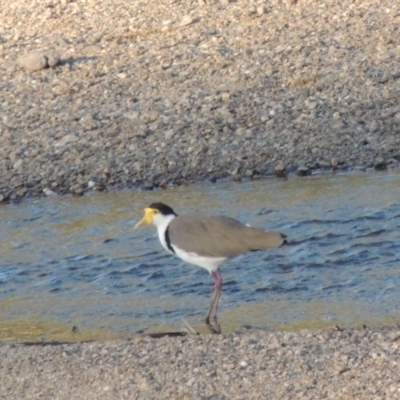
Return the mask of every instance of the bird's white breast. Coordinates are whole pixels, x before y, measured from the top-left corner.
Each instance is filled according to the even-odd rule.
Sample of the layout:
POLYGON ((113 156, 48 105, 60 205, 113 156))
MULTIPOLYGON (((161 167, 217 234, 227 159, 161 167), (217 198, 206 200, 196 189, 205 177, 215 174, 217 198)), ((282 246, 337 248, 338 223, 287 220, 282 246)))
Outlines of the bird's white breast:
POLYGON ((207 269, 210 273, 214 271, 218 270, 218 267, 228 258, 224 257, 209 257, 201 256, 197 254, 192 252, 188 252, 175 246, 171 244, 175 251, 175 255, 180 258, 184 261, 198 266, 207 269))

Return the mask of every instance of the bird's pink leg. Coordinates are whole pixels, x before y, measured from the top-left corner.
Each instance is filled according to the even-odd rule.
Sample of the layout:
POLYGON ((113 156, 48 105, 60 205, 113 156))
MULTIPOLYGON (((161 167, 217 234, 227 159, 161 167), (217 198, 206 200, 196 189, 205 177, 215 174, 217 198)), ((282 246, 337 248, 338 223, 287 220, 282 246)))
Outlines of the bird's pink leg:
POLYGON ((205 320, 206 324, 210 324, 210 318, 212 315, 215 320, 217 319, 217 315, 218 305, 220 297, 222 290, 222 285, 223 283, 221 274, 219 270, 211 272, 211 275, 214 281, 214 285, 215 287, 213 295, 211 301, 209 311, 207 315, 205 320))

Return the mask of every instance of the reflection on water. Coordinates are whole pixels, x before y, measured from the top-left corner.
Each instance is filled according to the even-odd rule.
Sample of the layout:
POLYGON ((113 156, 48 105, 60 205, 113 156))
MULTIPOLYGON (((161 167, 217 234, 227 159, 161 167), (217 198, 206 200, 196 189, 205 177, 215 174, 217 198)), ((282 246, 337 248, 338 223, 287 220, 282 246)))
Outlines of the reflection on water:
POLYGON ((154 228, 134 230, 132 222, 141 218, 143 206, 155 201, 163 201, 174 207, 176 212, 195 211, 230 215, 250 224, 280 231, 288 235, 290 245, 278 249, 253 253, 232 260, 222 267, 224 282, 220 316, 224 331, 243 330, 251 327, 261 329, 292 329, 333 325, 350 326, 364 324, 392 324, 400 320, 400 273, 398 243, 400 220, 400 175, 396 173, 355 173, 350 175, 268 180, 239 183, 203 184, 151 192, 130 192, 95 194, 81 198, 48 198, 0 207, 0 338, 25 337, 29 326, 34 337, 48 337, 50 323, 70 333, 74 325, 81 331, 93 332, 92 337, 113 337, 160 327, 180 328, 182 317, 195 326, 201 326, 213 288, 211 279, 206 271, 186 264, 165 253, 158 241, 154 228))

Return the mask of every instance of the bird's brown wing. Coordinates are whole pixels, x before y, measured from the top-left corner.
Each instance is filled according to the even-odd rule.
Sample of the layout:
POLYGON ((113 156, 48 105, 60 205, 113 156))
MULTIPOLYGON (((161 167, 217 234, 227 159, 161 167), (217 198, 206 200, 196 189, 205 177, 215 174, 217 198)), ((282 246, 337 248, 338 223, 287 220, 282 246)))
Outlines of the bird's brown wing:
POLYGON ((266 231, 257 228, 249 227, 232 218, 221 216, 204 216, 197 214, 186 214, 177 217, 169 225, 169 232, 171 243, 186 251, 195 253, 201 256, 212 257, 233 257, 254 250, 260 250, 269 248, 278 247, 284 243, 284 236, 278 232, 266 231))

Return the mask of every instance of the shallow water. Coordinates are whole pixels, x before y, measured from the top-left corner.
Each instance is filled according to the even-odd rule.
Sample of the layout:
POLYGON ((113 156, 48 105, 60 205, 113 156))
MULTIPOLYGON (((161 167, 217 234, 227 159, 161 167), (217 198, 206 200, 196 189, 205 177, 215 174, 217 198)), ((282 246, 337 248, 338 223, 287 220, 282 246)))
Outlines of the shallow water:
POLYGON ((356 173, 338 176, 329 175, 285 180, 264 180, 239 183, 202 184, 151 192, 128 192, 96 194, 79 198, 60 197, 26 201, 18 205, 0 206, 0 339, 50 340, 55 338, 80 339, 128 336, 134 333, 163 329, 178 330, 184 325, 182 318, 199 330, 205 329, 202 323, 213 290, 212 281, 206 270, 186 264, 167 254, 161 247, 153 227, 134 230, 132 222, 141 218, 143 207, 154 201, 163 201, 174 207, 177 213, 196 210, 208 213, 229 215, 249 224, 280 231, 288 235, 289 245, 264 252, 254 252, 230 261, 222 267, 224 286, 220 304, 220 321, 225 332, 253 329, 296 329, 306 327, 377 325, 390 325, 400 321, 400 267, 399 263, 400 191, 400 173, 356 173))

